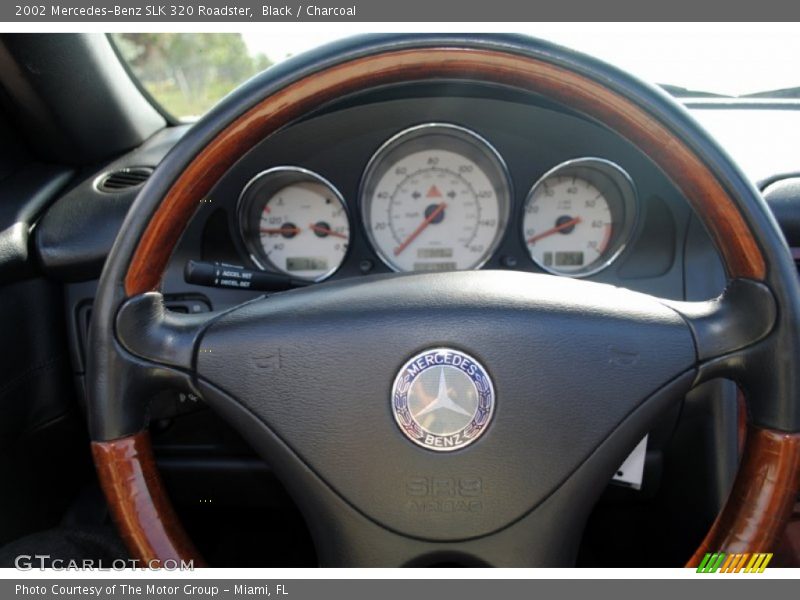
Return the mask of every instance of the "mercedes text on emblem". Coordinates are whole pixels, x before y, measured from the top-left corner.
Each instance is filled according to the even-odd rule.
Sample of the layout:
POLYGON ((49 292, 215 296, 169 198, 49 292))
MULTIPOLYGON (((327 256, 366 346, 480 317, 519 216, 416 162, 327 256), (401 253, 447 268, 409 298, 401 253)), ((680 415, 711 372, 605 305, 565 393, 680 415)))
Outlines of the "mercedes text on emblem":
POLYGON ((403 365, 394 382, 392 393, 392 407, 395 418, 402 432, 417 444, 434 451, 452 451, 466 446, 480 437, 490 422, 494 411, 495 397, 494 388, 486 370, 477 360, 462 352, 448 348, 434 348, 414 356, 403 365))

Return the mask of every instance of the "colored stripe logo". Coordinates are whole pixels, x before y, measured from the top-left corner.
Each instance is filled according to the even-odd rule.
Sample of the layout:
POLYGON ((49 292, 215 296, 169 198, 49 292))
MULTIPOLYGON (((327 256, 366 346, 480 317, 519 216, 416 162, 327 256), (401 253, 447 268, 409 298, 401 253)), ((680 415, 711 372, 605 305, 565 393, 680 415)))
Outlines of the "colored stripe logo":
POLYGON ((763 573, 767 567, 773 556, 773 553, 743 553, 727 554, 723 552, 716 552, 714 553, 706 553, 696 571, 698 573, 763 573))

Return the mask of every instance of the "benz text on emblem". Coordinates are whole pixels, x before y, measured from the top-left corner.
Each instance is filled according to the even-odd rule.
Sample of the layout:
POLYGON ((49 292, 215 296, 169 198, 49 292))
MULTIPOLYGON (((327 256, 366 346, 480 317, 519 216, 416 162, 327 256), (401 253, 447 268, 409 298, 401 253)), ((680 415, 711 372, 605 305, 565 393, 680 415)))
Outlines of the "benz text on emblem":
POLYGON ((414 356, 403 365, 394 382, 392 393, 392 407, 395 418, 402 432, 416 444, 435 451, 452 451, 472 443, 480 437, 491 421, 495 402, 494 388, 486 370, 476 359, 460 351, 448 348, 434 348, 414 356))

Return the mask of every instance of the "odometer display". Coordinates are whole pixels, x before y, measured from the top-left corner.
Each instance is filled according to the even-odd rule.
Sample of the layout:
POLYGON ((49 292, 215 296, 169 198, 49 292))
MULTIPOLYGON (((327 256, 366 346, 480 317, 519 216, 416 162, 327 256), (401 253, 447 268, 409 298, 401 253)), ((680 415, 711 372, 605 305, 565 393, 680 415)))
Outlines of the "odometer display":
POLYGON ((325 258, 300 257, 286 257, 285 262, 285 268, 287 272, 305 271, 324 272, 330 269, 329 263, 325 258))
POLYGON ((388 266, 398 271, 438 271, 479 268, 491 256, 503 233, 508 217, 510 192, 507 172, 497 152, 477 134, 453 125, 432 124, 413 128, 397 135, 384 145, 373 158, 366 172, 362 185, 361 203, 366 230, 378 254, 388 266))
POLYGON ((573 252, 544 252, 544 264, 548 266, 567 267, 582 266, 585 262, 585 256, 583 252, 577 251, 573 252), (553 255, 555 255, 555 259, 553 259, 553 255))

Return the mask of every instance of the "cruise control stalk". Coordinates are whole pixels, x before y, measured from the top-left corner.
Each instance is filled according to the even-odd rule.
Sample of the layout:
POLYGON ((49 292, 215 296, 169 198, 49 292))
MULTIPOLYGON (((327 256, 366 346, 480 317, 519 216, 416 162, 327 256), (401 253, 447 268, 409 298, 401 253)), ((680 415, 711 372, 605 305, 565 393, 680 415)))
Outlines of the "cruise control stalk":
POLYGON ((254 291, 280 291, 308 285, 308 282, 292 278, 286 275, 248 269, 242 266, 218 262, 209 262, 188 260, 184 270, 184 278, 187 283, 197 285, 221 288, 253 290, 254 291))

